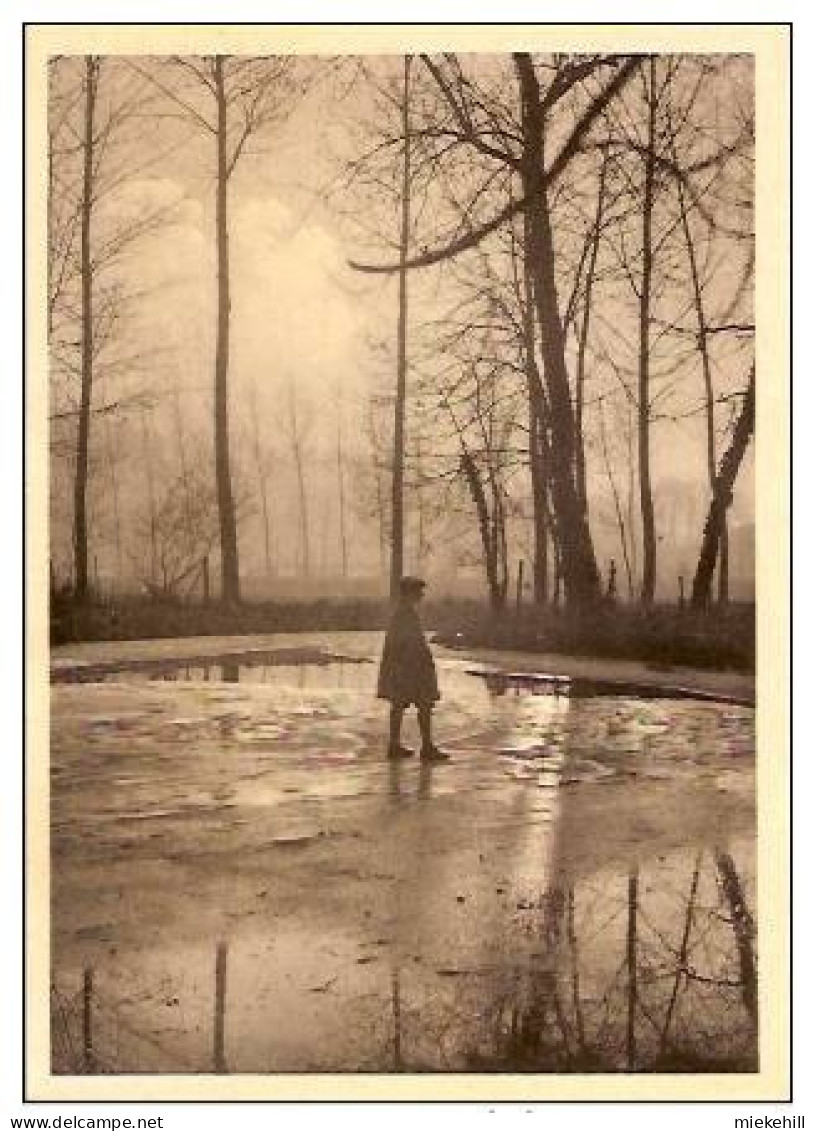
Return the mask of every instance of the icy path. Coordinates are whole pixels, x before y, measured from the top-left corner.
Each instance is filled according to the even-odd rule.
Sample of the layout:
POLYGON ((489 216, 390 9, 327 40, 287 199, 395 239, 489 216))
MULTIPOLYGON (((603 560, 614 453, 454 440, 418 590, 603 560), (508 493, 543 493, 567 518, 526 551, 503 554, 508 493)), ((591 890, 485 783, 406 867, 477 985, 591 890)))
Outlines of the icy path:
POLYGON ((52 818, 55 1070, 79 1071, 82 970, 93 971, 95 1071, 227 1071, 578 1070, 597 1059, 610 1072, 628 1067, 626 953, 633 921, 639 945, 636 1068, 652 1068, 661 1057, 723 1071, 752 1065, 756 1033, 732 917, 733 872, 746 908, 753 908, 753 710, 665 700, 570 699, 522 693, 495 694, 465 671, 472 660, 444 659, 439 666, 444 697, 437 719, 438 738, 455 756, 450 766, 388 765, 382 754, 386 707, 372 697, 375 668, 368 664, 276 666, 228 672, 190 667, 189 678, 150 681, 142 675, 52 688, 52 818), (666 1018, 690 900, 693 922, 687 964, 699 977, 684 980, 662 1044, 652 1018, 666 1018))

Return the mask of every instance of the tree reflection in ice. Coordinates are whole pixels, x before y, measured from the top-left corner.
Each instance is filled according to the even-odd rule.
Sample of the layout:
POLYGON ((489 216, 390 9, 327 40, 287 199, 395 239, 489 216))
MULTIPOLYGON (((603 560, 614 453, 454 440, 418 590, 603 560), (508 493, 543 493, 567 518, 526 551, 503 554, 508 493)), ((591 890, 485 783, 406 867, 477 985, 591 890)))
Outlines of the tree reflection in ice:
POLYGON ((606 876, 562 889, 553 887, 543 893, 529 924, 541 943, 534 962, 507 975, 504 989, 482 1013, 484 1032, 467 1056, 469 1069, 485 1071, 628 1072, 700 1072, 755 1071, 757 1066, 757 999, 753 920, 733 857, 723 851, 698 852, 689 866, 684 892, 679 888, 675 863, 664 869, 658 862, 633 869, 628 875, 606 876))
MULTIPOLYGON (((728 1072, 756 1070, 758 1017, 752 856, 750 722, 740 711, 714 716, 711 706, 679 708, 516 692, 491 702, 487 735, 465 731, 450 766, 434 767, 411 760, 376 766, 349 795, 355 807, 339 837, 340 807, 316 793, 315 759, 288 750, 295 724, 273 720, 284 747, 286 783, 312 792, 289 836, 274 827, 289 794, 264 803, 272 840, 236 837, 234 855, 222 847, 213 858, 235 878, 267 868, 278 889, 263 877, 249 887, 244 902, 223 908, 223 888, 209 892, 209 933, 187 943, 153 935, 145 946, 120 947, 114 926, 92 919, 75 940, 72 962, 56 968, 52 1002, 53 1072, 728 1072), (672 782, 696 782, 699 772, 732 788, 736 776, 745 815, 738 827, 722 823, 718 848, 690 827, 699 793, 685 786, 685 807, 665 832, 666 806, 677 802, 672 782), (283 880, 298 892, 298 915, 275 898, 283 880)), ((247 755, 234 736, 239 725, 258 735, 258 722, 219 700, 210 725, 219 731, 213 765, 226 749, 230 760, 213 786, 235 777, 235 759, 247 755)), ((160 826, 175 845, 186 843, 187 811, 174 808, 182 747, 175 738, 158 769, 173 779, 161 801, 175 824, 160 826)), ((101 738, 80 735, 68 780, 74 786, 98 745, 98 775, 111 766, 108 715, 97 720, 101 738)), ((85 843, 90 809, 71 809, 75 794, 62 797, 60 836, 74 819, 72 847, 85 843)), ((211 827, 223 836, 256 814, 239 807, 217 811, 211 827)), ((130 778, 111 786, 121 814, 132 804, 130 778)), ((155 772, 144 775, 153 817, 160 816, 155 772)), ((330 764, 339 782, 351 776, 345 762, 330 764)))

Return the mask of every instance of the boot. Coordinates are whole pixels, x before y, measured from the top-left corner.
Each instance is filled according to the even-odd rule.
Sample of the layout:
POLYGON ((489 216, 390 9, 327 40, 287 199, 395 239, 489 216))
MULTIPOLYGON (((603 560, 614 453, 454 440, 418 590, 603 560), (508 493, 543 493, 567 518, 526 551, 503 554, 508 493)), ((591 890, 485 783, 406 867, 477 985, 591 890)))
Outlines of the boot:
POLYGON ((434 745, 431 744, 421 747, 420 757, 422 761, 433 762, 445 762, 451 760, 451 756, 434 745))
POLYGON ((414 755, 414 751, 398 743, 390 743, 387 752, 388 759, 398 759, 410 757, 414 755))

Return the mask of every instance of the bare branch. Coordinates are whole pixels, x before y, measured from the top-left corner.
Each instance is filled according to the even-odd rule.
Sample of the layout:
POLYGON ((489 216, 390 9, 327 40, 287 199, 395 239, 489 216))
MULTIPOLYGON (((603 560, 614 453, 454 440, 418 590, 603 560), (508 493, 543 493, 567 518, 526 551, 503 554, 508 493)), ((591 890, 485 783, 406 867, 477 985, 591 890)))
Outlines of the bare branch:
POLYGON ((178 106, 194 121, 211 134, 215 136, 216 128, 192 106, 184 100, 166 84, 134 62, 130 59, 126 59, 126 64, 147 81, 152 84, 174 103, 178 106))
MULTIPOLYGON (((500 211, 493 219, 443 247, 409 259, 405 265, 409 269, 425 267, 450 259, 475 246, 513 217, 519 214, 530 204, 541 197, 548 187, 554 184, 580 149, 584 138, 607 105, 631 78, 639 64, 640 56, 635 56, 628 59, 583 114, 549 169, 544 172, 539 189, 534 193, 511 202, 500 211)), ((368 273, 393 273, 399 269, 399 264, 379 265, 362 264, 351 260, 349 264, 355 270, 368 273)))

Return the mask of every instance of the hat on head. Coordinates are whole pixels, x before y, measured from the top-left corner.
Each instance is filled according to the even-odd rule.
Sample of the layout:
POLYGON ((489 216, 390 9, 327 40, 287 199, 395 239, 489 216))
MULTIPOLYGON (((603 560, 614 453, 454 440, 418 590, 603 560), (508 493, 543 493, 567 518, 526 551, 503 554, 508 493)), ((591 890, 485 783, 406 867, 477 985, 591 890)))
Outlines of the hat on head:
POLYGON ((421 578, 414 576, 405 576, 400 579, 399 590, 401 595, 406 596, 416 594, 421 594, 426 587, 426 582, 421 578))

